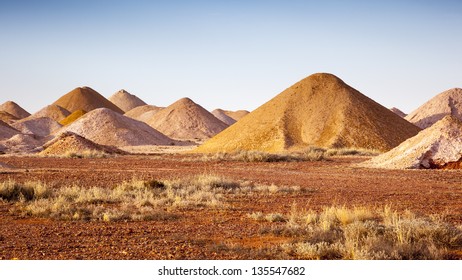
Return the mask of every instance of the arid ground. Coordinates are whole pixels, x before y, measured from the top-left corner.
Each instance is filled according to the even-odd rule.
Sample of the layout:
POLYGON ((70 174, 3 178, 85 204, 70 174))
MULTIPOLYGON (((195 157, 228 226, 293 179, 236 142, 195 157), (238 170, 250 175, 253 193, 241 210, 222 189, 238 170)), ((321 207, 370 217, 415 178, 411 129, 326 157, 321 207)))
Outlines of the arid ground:
MULTIPOLYGON (((250 219, 248 215, 255 212, 289 214, 294 208, 320 210, 324 207, 333 205, 362 206, 377 208, 388 206, 398 211, 410 210, 418 215, 430 216, 434 214, 442 215, 447 222, 458 226, 462 225, 462 170, 389 170, 358 168, 354 165, 367 157, 337 157, 315 162, 274 162, 201 161, 199 156, 165 154, 146 156, 123 156, 87 159, 3 156, 1 162, 13 168, 0 172, 0 181, 11 179, 18 182, 31 181, 41 181, 55 188, 77 184, 83 187, 97 186, 110 188, 117 184, 135 178, 144 180, 180 178, 198 174, 212 174, 231 179, 267 185, 286 186, 300 186, 300 192, 257 193, 225 196, 222 207, 165 208, 166 217, 148 221, 67 221, 25 216, 14 210, 14 202, 0 202, 0 259, 265 259, 290 258, 274 248, 291 240, 289 236, 270 233, 269 228, 277 227, 278 223, 250 219)), ((452 258, 462 258, 461 252, 456 250, 451 253, 452 258)))

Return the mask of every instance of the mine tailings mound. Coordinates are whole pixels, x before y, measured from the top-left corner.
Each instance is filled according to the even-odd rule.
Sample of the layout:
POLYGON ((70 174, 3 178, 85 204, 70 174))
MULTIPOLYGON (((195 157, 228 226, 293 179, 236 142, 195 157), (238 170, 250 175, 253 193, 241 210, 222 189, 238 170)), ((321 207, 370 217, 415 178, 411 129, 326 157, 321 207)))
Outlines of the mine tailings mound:
POLYGON ((0 105, 0 111, 4 111, 12 115, 18 119, 26 118, 26 117, 30 116, 30 113, 25 110, 13 101, 8 101, 0 105))
POLYGON ((126 146, 153 145, 171 145, 174 141, 148 125, 142 122, 124 116, 109 109, 104 108, 100 108, 87 113, 71 124, 62 128, 57 134, 67 131, 73 132, 98 144, 117 147, 126 146))
POLYGON ((89 87, 78 87, 66 94, 61 97, 52 104, 58 105, 64 108, 70 112, 73 112, 77 110, 83 110, 89 112, 95 109, 100 108, 107 108, 112 110, 117 113, 124 114, 123 110, 118 107, 93 89, 89 87))
POLYGON ((154 128, 166 135, 174 139, 184 140, 207 139, 215 135, 229 126, 218 119, 205 109, 188 98, 182 98, 169 106, 156 113, 147 123, 154 128))
POLYGON ((102 152, 108 154, 126 154, 126 153, 114 147, 110 146, 100 145, 93 142, 79 135, 72 132, 67 131, 59 135, 52 140, 43 145, 43 151, 40 152, 41 155, 56 156, 63 156, 69 153, 77 153, 87 151, 95 151, 102 152))
POLYGON ((448 115, 452 115, 462 120, 462 88, 454 88, 443 92, 437 95, 428 101, 411 113, 404 118, 418 126, 423 129, 431 126, 435 123, 443 118, 448 115))
POLYGON ((231 125, 235 123, 236 121, 236 120, 227 115, 224 110, 220 109, 216 109, 211 112, 216 118, 217 118, 223 122, 228 125, 231 125))
POLYGON ((121 109, 125 112, 127 112, 134 108, 145 105, 147 104, 142 100, 136 96, 131 94, 123 89, 115 93, 110 97, 107 99, 110 101, 121 109))
POLYGON ((79 118, 86 114, 86 111, 82 110, 78 110, 69 115, 65 118, 58 122, 63 126, 68 125, 72 123, 78 119, 79 118))
POLYGON ((420 132, 420 133, 404 142, 397 147, 388 152, 373 158, 370 160, 360 164, 359 166, 375 168, 398 169, 416 169, 439 168, 462 168, 462 122, 454 116, 448 115, 430 127, 420 132))
POLYGON ((359 148, 386 151, 398 145, 405 140, 417 134, 420 129, 351 87, 332 74, 318 73, 305 78, 284 91, 193 151, 202 153, 231 152, 242 150, 256 150, 268 152, 284 152, 290 150, 300 150, 310 146, 314 146, 326 148, 359 148))
POLYGON ((71 113, 67 110, 58 105, 48 105, 37 112, 33 114, 26 118, 27 119, 34 119, 43 117, 47 117, 52 119, 58 122, 70 115, 71 113))

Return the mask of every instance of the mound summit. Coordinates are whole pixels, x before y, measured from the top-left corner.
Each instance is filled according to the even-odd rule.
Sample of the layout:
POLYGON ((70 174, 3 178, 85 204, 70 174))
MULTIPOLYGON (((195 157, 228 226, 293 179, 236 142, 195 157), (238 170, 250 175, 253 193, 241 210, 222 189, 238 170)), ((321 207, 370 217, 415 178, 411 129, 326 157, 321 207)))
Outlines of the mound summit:
POLYGON ((225 152, 232 152, 240 150, 256 150, 270 152, 278 152, 303 149, 309 146, 332 148, 350 147, 386 151, 398 145, 405 140, 417 134, 420 129, 351 87, 332 74, 318 73, 310 76, 298 82, 255 110, 193 151, 206 153, 225 152))
POLYGON ((169 106, 156 113, 147 123, 164 134, 172 138, 182 140, 202 139, 207 139, 215 135, 223 130, 228 126, 205 109, 188 98, 182 98, 169 106))
POLYGON ((447 115, 452 115, 462 120, 462 88, 454 88, 443 92, 437 95, 422 105, 414 111, 405 117, 405 119, 423 129, 431 126, 435 123, 443 118, 447 115))
POLYGON ((443 167, 447 165, 455 165, 460 169, 462 166, 462 121, 452 115, 448 115, 430 127, 422 131, 415 136, 407 140, 398 146, 386 153, 380 155, 360 164, 360 166, 366 167, 392 169, 409 169, 434 168, 443 167))
POLYGON ((26 118, 26 117, 30 116, 30 113, 25 110, 16 103, 12 101, 8 101, 0 105, 0 111, 4 111, 10 114, 18 119, 26 118))
POLYGON ((123 89, 115 93, 107 99, 110 101, 121 109, 125 112, 127 112, 134 108, 141 106, 146 105, 146 103, 136 96, 131 94, 123 89))
POLYGON ((107 108, 112 110, 117 113, 124 114, 123 110, 118 107, 93 89, 89 87, 78 87, 66 94, 61 97, 52 104, 55 105, 59 105, 67 110, 72 113, 77 110, 83 110, 89 112, 95 109, 100 108, 107 108))

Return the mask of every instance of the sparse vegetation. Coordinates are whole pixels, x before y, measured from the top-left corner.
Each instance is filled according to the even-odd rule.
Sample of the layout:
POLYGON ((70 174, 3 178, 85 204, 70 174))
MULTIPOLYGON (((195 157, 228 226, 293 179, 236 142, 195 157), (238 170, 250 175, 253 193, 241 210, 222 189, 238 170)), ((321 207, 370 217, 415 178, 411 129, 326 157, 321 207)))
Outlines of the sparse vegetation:
POLYGON ((259 186, 246 182, 240 182, 212 175, 199 175, 193 177, 175 180, 151 180, 147 181, 137 180, 122 183, 112 188, 71 186, 69 187, 51 188, 40 182, 30 182, 22 184, 11 181, 0 183, 0 199, 16 203, 16 209, 24 215, 67 220, 96 220, 107 221, 168 219, 175 216, 168 211, 178 208, 226 207, 224 196, 228 194, 238 195, 243 194, 250 194, 255 192, 272 194, 278 192, 300 192, 300 187, 259 186))
POLYGON ((273 214, 253 213, 248 217, 260 221, 278 222, 277 226, 262 229, 261 233, 280 235, 292 237, 293 241, 280 246, 283 251, 292 257, 303 259, 444 259, 449 258, 451 250, 460 250, 462 246, 462 230, 444 222, 440 217, 419 217, 409 212, 399 214, 388 207, 378 210, 363 208, 329 207, 318 213, 313 211, 297 212, 292 211, 287 217, 278 213, 273 214), (277 219, 266 218, 274 216, 281 217, 277 219))
MULTIPOLYGON (((282 162, 321 161, 333 156, 344 156, 348 155, 365 156, 374 156, 380 154, 380 151, 353 148, 327 149, 316 147, 309 147, 304 150, 295 152, 277 153, 270 153, 258 151, 244 151, 246 150, 230 153, 225 153, 221 152, 213 154, 205 154, 198 160, 204 161, 230 161, 253 162, 282 162)), ((194 160, 197 160, 195 157, 194 160)))
POLYGON ((76 152, 70 151, 66 152, 62 157, 67 158, 106 158, 112 156, 114 156, 103 151, 93 150, 85 150, 83 151, 76 152))

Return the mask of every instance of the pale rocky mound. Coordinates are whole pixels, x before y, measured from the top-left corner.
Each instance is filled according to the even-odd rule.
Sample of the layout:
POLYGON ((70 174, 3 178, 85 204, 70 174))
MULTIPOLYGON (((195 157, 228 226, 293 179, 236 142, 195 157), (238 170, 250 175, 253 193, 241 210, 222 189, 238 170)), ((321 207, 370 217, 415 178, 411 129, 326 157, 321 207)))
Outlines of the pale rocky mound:
POLYGON ((33 114, 26 118, 27 119, 33 119, 37 118, 46 117, 50 118, 58 122, 70 115, 71 113, 67 110, 58 105, 48 105, 37 112, 33 114))
POLYGON ((2 121, 8 124, 10 124, 17 120, 18 120, 18 118, 5 111, 0 111, 0 121, 2 121))
POLYGON ((408 115, 406 114, 399 109, 395 107, 393 107, 389 109, 391 110, 391 111, 401 117, 404 118, 408 115))
POLYGON ((136 96, 129 93, 123 89, 115 93, 110 97, 107 99, 110 101, 121 109, 125 112, 127 112, 133 109, 134 108, 141 106, 146 105, 146 103, 136 96))
POLYGON ((86 111, 82 110, 78 110, 69 115, 65 118, 58 122, 63 126, 68 125, 72 123, 81 117, 86 114, 86 111))
POLYGON ((225 129, 229 125, 227 125, 218 119, 205 109, 188 98, 182 98, 169 106, 156 113, 147 123, 164 134, 174 139, 187 140, 197 139, 200 140, 207 139, 215 135, 225 129))
POLYGON ((223 112, 230 117, 235 120, 238 121, 245 116, 250 113, 249 111, 245 110, 240 110, 234 111, 224 110, 223 112))
POLYGON ((441 93, 431 99, 414 111, 406 116, 405 119, 418 126, 423 129, 429 127, 446 116, 447 115, 451 115, 455 116, 460 119, 462 119, 462 88, 454 88, 449 90, 448 90, 441 93))
POLYGON ((204 153, 227 152, 233 152, 241 150, 255 150, 269 152, 284 152, 290 150, 300 150, 310 146, 314 146, 326 148, 359 148, 386 151, 398 145, 405 140, 417 134, 421 130, 346 84, 334 75, 322 73, 318 73, 305 78, 284 91, 199 147, 194 151, 204 153))
POLYGON ((87 151, 96 151, 105 153, 110 154, 126 154, 126 153, 114 147, 97 144, 75 133, 67 131, 67 132, 62 133, 50 141, 43 145, 43 149, 40 153, 40 155, 55 156, 60 156, 65 155, 69 153, 77 153, 87 151))
POLYGON ((98 144, 118 147, 123 146, 156 145, 169 145, 174 141, 146 124, 124 116, 109 109, 101 108, 89 112, 71 124, 65 127, 59 132, 70 131, 76 133, 98 144))
POLYGON ((45 137, 53 133, 58 130, 62 127, 59 123, 52 119, 47 117, 39 117, 41 118, 28 119, 28 118, 20 120, 12 124, 12 127, 25 134, 32 134, 41 137, 45 137))
POLYGON ((112 110, 117 113, 124 114, 123 110, 118 107, 93 89, 89 87, 78 87, 66 94, 61 97, 52 104, 58 105, 64 108, 70 112, 73 112, 79 110, 83 110, 89 112, 95 109, 100 108, 107 108, 112 110))
POLYGON ((37 139, 36 136, 28 134, 16 134, 9 139, 1 141, 0 144, 4 146, 6 154, 7 153, 29 153, 34 151, 44 143, 41 140, 37 139))
POLYGON ((228 125, 231 125, 235 123, 236 121, 236 120, 230 117, 226 114, 224 110, 220 109, 216 109, 211 112, 216 118, 217 118, 223 122, 228 125))
POLYGON ((420 132, 420 133, 404 142, 397 147, 384 154, 380 155, 360 164, 360 166, 367 167, 393 169, 408 169, 431 168, 442 167, 452 163, 461 162, 462 158, 462 122, 454 116, 448 115, 430 127, 420 132))
POLYGON ((151 119, 157 112, 158 112, 165 108, 152 105, 142 105, 144 106, 139 106, 125 113, 124 115, 133 119, 145 122, 151 119))
POLYGON ((15 135, 20 133, 20 132, 6 123, 0 120, 0 140, 8 139, 15 135))
POLYGON ((8 101, 0 105, 0 111, 4 111, 14 116, 19 119, 25 118, 31 115, 29 113, 13 101, 8 101))

